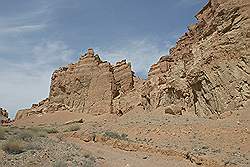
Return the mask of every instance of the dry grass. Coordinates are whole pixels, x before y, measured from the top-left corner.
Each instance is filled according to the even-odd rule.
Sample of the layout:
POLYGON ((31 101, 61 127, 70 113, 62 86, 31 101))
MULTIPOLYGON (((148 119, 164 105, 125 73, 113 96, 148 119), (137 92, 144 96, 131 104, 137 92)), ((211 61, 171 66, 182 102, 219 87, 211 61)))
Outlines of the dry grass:
POLYGON ((18 138, 24 141, 30 141, 34 138, 35 134, 33 131, 29 130, 24 130, 20 131, 17 135, 17 139, 18 138))
POLYGON ((25 149, 24 148, 23 142, 19 139, 15 138, 11 138, 13 139, 9 139, 6 143, 3 144, 2 149, 6 152, 10 154, 18 154, 24 152, 25 149))
POLYGON ((0 140, 2 140, 6 139, 6 135, 5 137, 6 130, 2 127, 0 127, 0 140))
POLYGON ((64 134, 60 133, 56 135, 56 136, 59 141, 63 141, 65 137, 64 134))
POLYGON ((57 129, 53 128, 48 128, 47 127, 46 132, 50 134, 54 133, 58 133, 59 131, 57 129))
POLYGON ((69 127, 67 127, 69 128, 64 131, 66 132, 76 131, 80 130, 80 126, 78 125, 73 125, 69 127))
POLYGON ((123 133, 122 135, 121 133, 121 135, 115 132, 110 131, 106 131, 105 133, 104 131, 104 136, 110 138, 122 140, 128 140, 127 136, 129 135, 123 133))
POLYGON ((58 161, 57 160, 53 166, 54 167, 67 167, 67 163, 61 160, 58 161))

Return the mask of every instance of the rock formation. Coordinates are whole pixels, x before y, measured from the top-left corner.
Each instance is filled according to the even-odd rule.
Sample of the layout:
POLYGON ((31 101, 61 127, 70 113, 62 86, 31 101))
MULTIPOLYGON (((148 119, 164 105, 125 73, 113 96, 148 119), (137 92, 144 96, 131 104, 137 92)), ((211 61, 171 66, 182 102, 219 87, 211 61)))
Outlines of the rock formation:
POLYGON ((6 110, 2 108, 0 108, 0 120, 7 120, 8 118, 8 114, 7 110, 6 110))
POLYGON ((16 120, 32 114, 60 111, 64 110, 74 112, 83 112, 95 114, 114 113, 121 115, 129 111, 140 107, 147 111, 159 111, 171 114, 187 114, 215 118, 226 112, 230 112, 244 106, 250 97, 250 68, 249 64, 250 60, 250 48, 249 44, 250 36, 250 30, 249 11, 250 5, 248 0, 210 0, 208 4, 196 15, 198 22, 188 27, 189 31, 183 35, 177 43, 175 47, 170 50, 170 55, 161 57, 159 61, 151 67, 146 82, 135 77, 129 64, 124 60, 113 65, 107 62, 103 62, 94 52, 93 49, 89 49, 85 55, 81 55, 80 60, 76 63, 61 68, 53 73, 51 80, 51 84, 49 97, 38 104, 33 105, 31 109, 22 110, 17 113, 16 120))
POLYGON ((64 111, 82 112, 96 114, 110 113, 112 112, 116 113, 116 110, 113 106, 113 99, 118 96, 126 94, 129 91, 133 89, 134 85, 134 74, 131 70, 130 65, 124 60, 115 64, 114 66, 107 62, 103 62, 98 55, 95 55, 93 49, 89 49, 85 55, 81 55, 80 59, 77 63, 68 65, 67 67, 63 67, 53 73, 51 80, 51 85, 50 90, 49 97, 38 104, 33 104, 31 109, 20 110, 16 115, 16 119, 19 119, 25 116, 35 114, 59 111, 64 111))
POLYGON ((195 24, 188 27, 189 31, 183 35, 177 43, 175 47, 170 50, 170 56, 161 57, 159 61, 152 66, 148 75, 148 79, 143 88, 143 92, 142 97, 147 100, 143 107, 150 110, 161 109, 167 113, 182 114, 194 114, 199 116, 210 117, 218 116, 224 112, 231 111, 244 106, 245 102, 250 99, 250 54, 249 40, 250 36, 249 8, 249 1, 245 0, 210 0, 208 4, 195 16, 199 21, 195 24))

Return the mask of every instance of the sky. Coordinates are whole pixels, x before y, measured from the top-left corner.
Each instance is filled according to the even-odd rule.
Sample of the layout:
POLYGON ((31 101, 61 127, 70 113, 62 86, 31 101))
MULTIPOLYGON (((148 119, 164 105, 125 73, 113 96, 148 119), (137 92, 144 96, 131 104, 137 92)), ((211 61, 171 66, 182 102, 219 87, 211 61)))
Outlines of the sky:
POLYGON ((187 26, 196 22, 195 15, 207 2, 207 0, 52 0, 0 0, 0 102, 0 106, 8 110, 12 119, 17 110, 31 107, 31 103, 37 103, 48 96, 49 92, 50 80, 53 71, 61 66, 76 62, 79 58, 80 51, 89 48, 94 48, 95 52, 99 54, 102 60, 106 60, 112 63, 125 59, 132 63, 132 67, 138 77, 146 78, 150 65, 156 62, 162 55, 167 55, 170 48, 174 46, 179 37, 187 31, 187 26))

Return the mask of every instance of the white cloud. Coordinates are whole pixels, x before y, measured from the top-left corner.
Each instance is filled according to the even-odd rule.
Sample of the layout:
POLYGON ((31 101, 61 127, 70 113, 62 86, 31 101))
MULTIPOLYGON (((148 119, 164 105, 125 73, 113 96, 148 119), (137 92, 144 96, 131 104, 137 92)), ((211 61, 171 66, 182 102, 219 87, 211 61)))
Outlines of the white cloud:
POLYGON ((74 53, 74 51, 68 48, 64 42, 60 41, 46 41, 48 42, 43 42, 33 47, 31 51, 32 59, 27 60, 24 62, 19 62, 15 60, 9 60, 0 57, 0 74, 1 78, 0 85, 0 106, 6 108, 10 111, 10 115, 13 117, 15 113, 18 109, 30 107, 31 103, 36 103, 48 96, 51 75, 54 70, 61 66, 71 62, 71 57, 74 53))
POLYGON ((64 42, 60 41, 56 41, 50 42, 52 41, 47 41, 45 42, 40 44, 36 46, 32 49, 32 53, 34 56, 36 64, 39 65, 62 64, 69 63, 70 59, 71 61, 71 56, 73 55, 74 51, 68 48, 68 47, 64 42))
POLYGON ((147 39, 143 39, 141 40, 137 40, 129 41, 126 45, 120 46, 113 46, 112 48, 106 49, 98 49, 97 52, 100 52, 103 59, 110 60, 113 64, 118 61, 125 59, 130 62, 132 63, 132 67, 135 72, 140 75, 144 75, 142 76, 145 77, 151 65, 157 62, 161 56, 167 55, 169 50, 173 45, 173 44, 167 41, 166 40, 165 45, 161 46, 156 40, 147 39))
POLYGON ((44 29, 48 26, 47 24, 50 19, 49 17, 48 17, 51 12, 51 8, 49 7, 49 3, 43 3, 37 2, 36 5, 33 5, 32 8, 24 11, 18 12, 13 11, 10 15, 0 16, 0 35, 7 35, 15 33, 25 33, 43 30, 44 29))
POLYGON ((24 25, 12 26, 4 27, 0 27, 0 34, 3 33, 25 33, 29 32, 38 31, 43 29, 46 28, 46 24, 38 24, 36 25, 24 25))

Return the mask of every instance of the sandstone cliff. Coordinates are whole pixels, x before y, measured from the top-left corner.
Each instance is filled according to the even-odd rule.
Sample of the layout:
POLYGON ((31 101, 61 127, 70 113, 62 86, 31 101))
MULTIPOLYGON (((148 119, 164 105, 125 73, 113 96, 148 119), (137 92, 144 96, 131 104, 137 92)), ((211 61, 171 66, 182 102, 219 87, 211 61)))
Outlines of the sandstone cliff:
POLYGON ((38 104, 33 104, 31 109, 20 110, 16 116, 16 120, 26 116, 34 114, 39 114, 58 111, 63 111, 82 112, 96 114, 111 113, 115 113, 118 111, 113 106, 113 99, 119 96, 124 95, 128 92, 134 88, 134 74, 131 69, 130 65, 124 60, 113 65, 107 62, 103 62, 98 55, 95 55, 93 49, 88 49, 88 51, 85 55, 81 55, 80 59, 77 63, 68 65, 67 67, 63 67, 53 73, 51 80, 51 84, 49 97, 38 104))
POLYGON ((224 113, 233 111, 241 107, 245 107, 245 103, 250 99, 250 68, 249 64, 250 60, 250 48, 249 44, 250 32, 250 28, 249 11, 250 5, 248 0, 210 0, 208 4, 196 15, 197 23, 188 27, 189 31, 183 35, 177 43, 175 47, 170 50, 170 55, 161 57, 159 61, 151 67, 146 82, 135 77, 129 64, 124 60, 113 65, 107 62, 103 62, 98 55, 95 55, 93 49, 89 49, 87 53, 81 56, 80 60, 76 63, 61 68, 53 73, 51 80, 51 84, 49 97, 38 104, 34 104, 31 109, 22 110, 17 113, 16 120, 32 114, 39 114, 58 111, 83 112, 95 114, 114 113, 121 115, 132 110, 156 111, 180 115, 184 114, 218 118, 224 113))
POLYGON ((249 42, 250 34, 249 7, 249 0, 210 0, 208 4, 196 15, 198 21, 196 24, 189 26, 189 31, 183 35, 177 43, 175 47, 170 50, 170 56, 161 57, 159 61, 152 66, 148 75, 148 79, 143 88, 143 97, 147 103, 144 104, 144 108, 151 110, 159 109, 163 110, 167 113, 178 114, 190 114, 207 117, 213 116, 218 116, 225 112, 234 110, 240 107, 244 107, 245 102, 250 99, 250 68, 249 64, 250 60, 250 49, 249 42))

